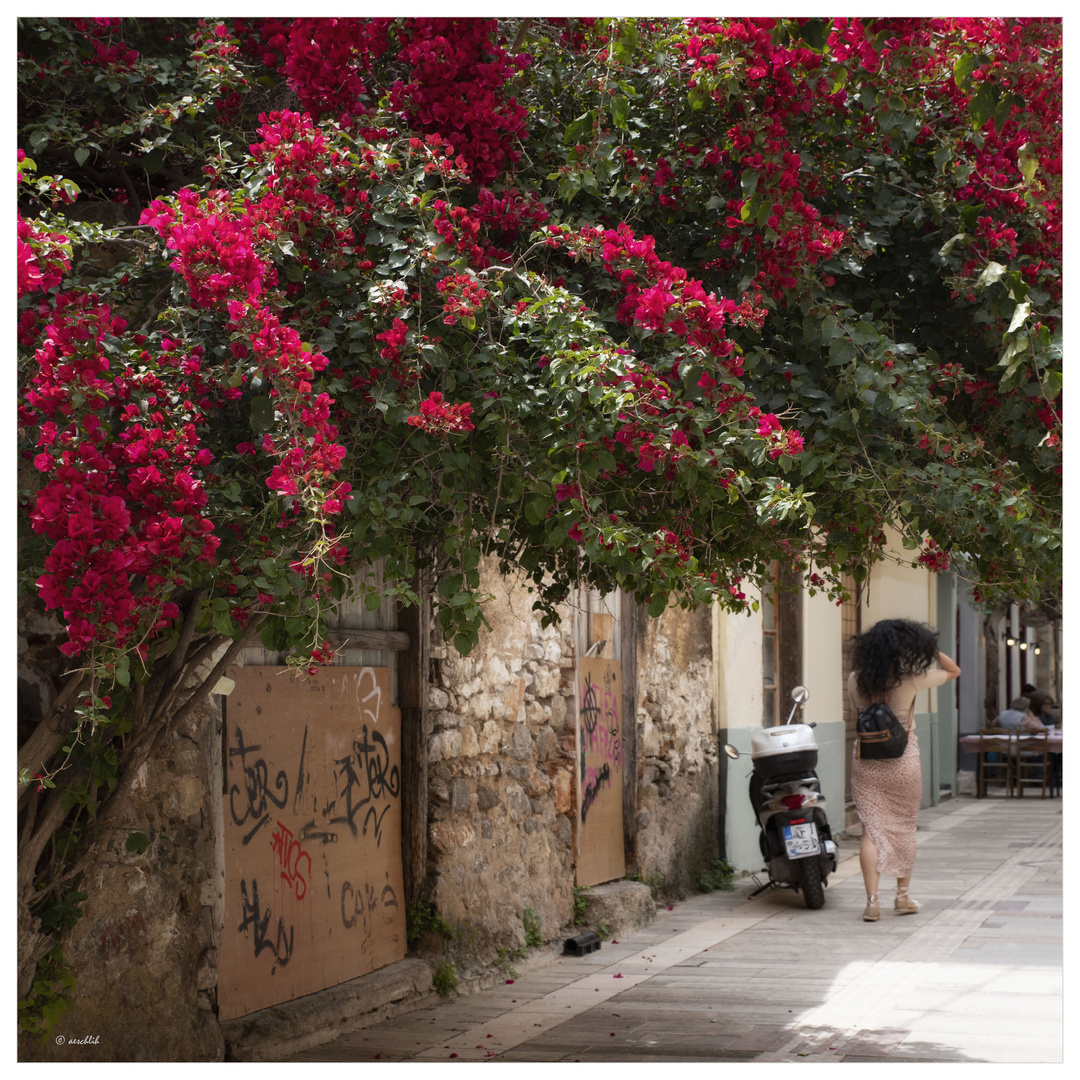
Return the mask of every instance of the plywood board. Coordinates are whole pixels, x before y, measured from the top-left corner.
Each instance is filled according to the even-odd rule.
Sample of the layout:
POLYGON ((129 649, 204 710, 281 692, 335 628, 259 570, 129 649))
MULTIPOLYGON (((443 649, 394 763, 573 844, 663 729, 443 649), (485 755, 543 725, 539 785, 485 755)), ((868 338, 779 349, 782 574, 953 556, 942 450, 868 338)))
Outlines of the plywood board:
POLYGON ((326 668, 312 678, 297 678, 288 668, 234 666, 227 674, 236 684, 226 708, 224 823, 225 827, 225 900, 220 952, 218 999, 220 1019, 230 1019, 346 981, 405 957, 406 948, 401 851, 401 727, 399 710, 390 706, 391 671, 385 668, 326 668))
POLYGON ((622 807, 623 770, 622 764, 621 667, 618 661, 596 658, 581 658, 578 670, 578 826, 577 885, 591 885, 622 878, 625 872, 622 807))

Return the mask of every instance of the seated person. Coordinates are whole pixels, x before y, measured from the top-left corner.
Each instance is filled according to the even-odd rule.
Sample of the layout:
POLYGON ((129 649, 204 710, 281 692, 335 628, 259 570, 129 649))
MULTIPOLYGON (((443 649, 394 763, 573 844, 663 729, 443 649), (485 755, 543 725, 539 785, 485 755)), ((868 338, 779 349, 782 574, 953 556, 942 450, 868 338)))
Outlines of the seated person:
POLYGON ((1029 697, 1029 705, 1031 714, 1041 723, 1047 726, 1058 726, 1060 722, 1060 711, 1056 708, 1052 697, 1048 692, 1036 690, 1029 697))
POLYGON ((1010 730, 1030 730, 1041 729, 1044 725, 1031 713, 1029 699, 1025 697, 1018 697, 1012 701, 1007 709, 998 714, 993 726, 1010 730))

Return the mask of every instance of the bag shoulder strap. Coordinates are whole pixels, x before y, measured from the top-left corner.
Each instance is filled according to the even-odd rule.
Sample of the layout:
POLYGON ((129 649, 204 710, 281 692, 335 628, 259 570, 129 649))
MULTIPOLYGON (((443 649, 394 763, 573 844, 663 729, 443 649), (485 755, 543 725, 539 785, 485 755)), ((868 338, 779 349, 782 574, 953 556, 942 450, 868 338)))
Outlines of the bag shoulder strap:
MULTIPOLYGON (((907 716, 903 719, 897 718, 904 728, 906 733, 911 734, 914 728, 914 709, 917 696, 913 699, 907 716)), ((886 695, 885 699, 879 703, 888 704, 891 697, 891 690, 886 695)), ((878 702, 870 702, 871 705, 878 702)))

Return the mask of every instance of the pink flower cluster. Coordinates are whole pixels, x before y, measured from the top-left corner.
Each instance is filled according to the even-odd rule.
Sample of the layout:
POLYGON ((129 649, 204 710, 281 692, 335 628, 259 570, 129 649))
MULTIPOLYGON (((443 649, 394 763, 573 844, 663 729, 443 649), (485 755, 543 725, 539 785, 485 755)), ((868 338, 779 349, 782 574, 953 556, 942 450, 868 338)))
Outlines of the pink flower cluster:
POLYGON ((73 26, 86 36, 94 51, 93 64, 119 74, 131 71, 139 57, 139 53, 120 40, 107 44, 113 32, 119 29, 122 19, 114 18, 75 18, 70 20, 73 26))
POLYGON ((470 216, 468 210, 462 206, 451 206, 441 199, 436 199, 432 205, 435 212, 434 231, 442 237, 444 243, 455 248, 458 252, 469 258, 471 265, 478 269, 483 269, 490 265, 490 261, 481 244, 481 221, 476 216, 470 216))
POLYGON ((480 286, 474 277, 464 272, 446 275, 438 281, 436 288, 443 297, 443 322, 452 326, 462 318, 471 319, 489 296, 488 292, 480 286))
POLYGON ((45 478, 30 510, 31 527, 50 542, 38 588, 46 609, 61 609, 70 637, 61 650, 72 656, 99 645, 121 649, 133 644, 145 655, 145 637, 170 623, 179 612, 169 598, 178 577, 199 562, 213 562, 219 541, 203 511, 208 502, 200 472, 213 460, 199 445, 197 408, 189 400, 183 404, 188 417, 178 421, 168 384, 159 375, 177 374, 189 359, 178 352, 152 356, 144 350, 137 365, 111 362, 110 354, 121 354, 126 325, 95 297, 85 293, 60 293, 34 356, 38 369, 19 411, 19 426, 38 443, 33 463, 45 478))
POLYGON ((948 570, 950 563, 950 557, 949 553, 940 548, 934 539, 928 538, 918 558, 918 563, 925 566, 936 574, 948 570))
POLYGON ((525 69, 531 58, 526 54, 510 57, 494 40, 497 27, 496 19, 466 18, 412 18, 402 30, 407 41, 397 57, 412 66, 409 81, 398 80, 390 90, 391 101, 413 127, 423 131, 437 131, 454 146, 455 150, 464 158, 475 182, 489 184, 521 156, 512 146, 524 133, 526 111, 513 97, 505 98, 501 90, 516 70, 525 69))
MULTIPOLYGON (((248 201, 243 214, 230 213, 228 192, 212 191, 202 198, 186 190, 177 193, 181 221, 171 205, 157 200, 142 214, 142 223, 153 226, 177 254, 173 267, 186 279, 194 304, 227 313, 231 330, 246 339, 247 345, 233 353, 248 354, 273 387, 271 394, 286 436, 276 440, 267 435, 262 449, 279 457, 266 480, 270 489, 289 498, 293 512, 299 512, 302 502, 295 497, 308 491, 326 514, 338 511, 348 490, 334 479, 346 455, 330 415, 331 400, 325 394, 311 400, 314 376, 328 365, 325 357, 305 346, 297 332, 274 311, 257 303, 265 287, 277 283, 268 252, 283 237, 300 243, 308 225, 320 225, 337 212, 332 200, 317 189, 327 154, 333 167, 342 163, 327 151, 324 135, 313 127, 310 117, 276 112, 259 129, 263 141, 252 147, 253 158, 271 162, 270 190, 256 205, 248 201), (256 246, 263 245, 268 254, 260 257, 256 246)), ((342 234, 329 229, 332 250, 342 252, 342 234)))
POLYGON ((407 423, 426 431, 441 434, 446 434, 471 431, 475 428, 471 418, 472 405, 467 402, 455 405, 445 404, 441 392, 432 392, 427 399, 421 402, 419 413, 407 418, 407 423))
POLYGON ((177 253, 172 266, 186 281, 194 306, 209 308, 219 306, 239 292, 253 301, 262 291, 268 265, 255 254, 254 238, 249 221, 231 211, 229 193, 221 191, 202 196, 186 188, 177 193, 178 211, 162 200, 154 200, 141 216, 140 223, 154 228, 165 238, 167 247, 177 253))
POLYGON ((38 290, 46 291, 59 284, 70 267, 68 251, 69 239, 64 235, 37 228, 19 213, 18 218, 17 251, 17 291, 19 296, 38 290))
MULTIPOLYGON (((748 81, 747 92, 759 98, 761 107, 742 124, 735 124, 725 133, 730 150, 715 146, 706 150, 706 162, 726 169, 721 178, 726 188, 739 190, 743 183, 752 182, 756 193, 751 199, 738 195, 729 199, 723 221, 729 231, 720 241, 721 249, 732 253, 718 261, 719 268, 728 271, 744 261, 753 260, 758 268, 753 284, 781 301, 806 270, 833 256, 847 240, 846 233, 823 220, 818 210, 807 201, 820 192, 802 171, 802 159, 793 152, 787 122, 803 120, 813 109, 841 110, 846 96, 842 89, 833 94, 821 74, 823 58, 808 48, 775 45, 772 38, 775 19, 714 20, 689 19, 692 35, 685 49, 691 65, 690 85, 717 66, 722 51, 735 44, 742 56, 748 81)), ((688 148, 688 154, 697 154, 702 148, 688 148)))
POLYGON ((737 377, 742 374, 742 361, 725 335, 728 318, 750 318, 759 325, 764 314, 745 302, 742 306, 729 299, 719 299, 705 291, 700 281, 689 278, 685 269, 660 259, 656 254, 654 237, 648 236, 638 238, 624 222, 615 229, 585 227, 575 234, 558 233, 573 251, 593 257, 600 255, 604 269, 623 285, 624 297, 616 313, 621 322, 639 325, 657 332, 673 334, 718 360, 730 374, 737 377))
POLYGON ((751 407, 748 411, 749 418, 758 420, 757 434, 771 445, 767 455, 773 461, 786 454, 792 455, 803 452, 804 440, 800 433, 795 429, 787 430, 783 429, 778 418, 773 414, 764 414, 756 407, 751 407))
POLYGON ((388 46, 389 19, 333 18, 299 18, 295 19, 263 19, 250 29, 243 22, 239 27, 247 52, 259 55, 268 66, 280 68, 299 99, 302 109, 316 118, 328 114, 336 116, 364 114, 367 110, 364 100, 367 90, 363 75, 388 46))

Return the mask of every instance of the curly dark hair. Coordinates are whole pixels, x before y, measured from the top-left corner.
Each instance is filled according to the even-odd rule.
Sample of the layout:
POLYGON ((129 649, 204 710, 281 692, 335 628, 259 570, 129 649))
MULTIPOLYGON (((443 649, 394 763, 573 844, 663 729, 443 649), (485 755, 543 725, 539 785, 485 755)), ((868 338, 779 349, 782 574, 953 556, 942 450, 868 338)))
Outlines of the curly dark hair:
POLYGON ((853 637, 853 667, 857 674, 856 681, 860 694, 868 700, 879 698, 895 688, 905 676, 923 674, 936 659, 938 654, 938 632, 928 625, 904 619, 881 620, 864 633, 853 637))

